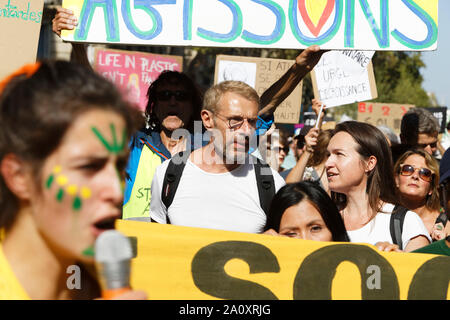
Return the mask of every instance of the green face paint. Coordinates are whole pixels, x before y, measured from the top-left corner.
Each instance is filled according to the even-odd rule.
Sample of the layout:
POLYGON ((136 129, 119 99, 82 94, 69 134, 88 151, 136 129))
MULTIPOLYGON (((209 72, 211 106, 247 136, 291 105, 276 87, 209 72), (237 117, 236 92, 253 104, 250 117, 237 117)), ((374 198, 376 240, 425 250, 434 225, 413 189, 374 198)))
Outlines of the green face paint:
POLYGON ((52 173, 48 178, 45 185, 47 189, 51 189, 50 188, 54 180, 54 177, 52 173))
POLYGON ((82 207, 82 203, 81 199, 77 196, 76 196, 73 202, 73 210, 75 211, 79 211, 81 208, 82 207))
MULTIPOLYGON (((95 126, 91 128, 94 133, 100 141, 110 153, 114 154, 118 154, 122 151, 123 151, 125 147, 126 137, 127 134, 125 129, 123 130, 122 135, 122 139, 120 143, 117 140, 117 135, 116 130, 114 124, 110 124, 110 128, 112 136, 112 143, 108 142, 105 138, 95 126)), ((121 188, 122 192, 124 192, 124 181, 123 181, 119 172, 116 167, 116 172, 121 188)))
POLYGON ((93 257, 95 256, 95 252, 93 246, 91 246, 87 248, 82 252, 82 255, 89 257, 93 257))
POLYGON ((64 192, 62 188, 61 187, 58 191, 56 198, 58 202, 61 202, 62 201, 64 196, 64 192))
POLYGON ((105 138, 95 126, 91 128, 94 133, 100 141, 110 153, 117 154, 122 151, 124 150, 126 139, 126 132, 124 128, 122 136, 122 140, 119 144, 117 140, 116 130, 114 124, 110 124, 110 126, 112 137, 112 143, 108 142, 105 138))

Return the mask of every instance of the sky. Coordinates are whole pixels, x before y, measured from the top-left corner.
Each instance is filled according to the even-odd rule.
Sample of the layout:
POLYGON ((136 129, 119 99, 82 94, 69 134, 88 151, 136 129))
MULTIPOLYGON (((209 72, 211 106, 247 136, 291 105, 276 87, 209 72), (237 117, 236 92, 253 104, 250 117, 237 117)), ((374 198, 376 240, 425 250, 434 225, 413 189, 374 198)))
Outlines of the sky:
POLYGON ((426 52, 422 52, 422 58, 426 65, 426 67, 421 70, 424 78, 423 87, 427 92, 434 92, 440 105, 450 107, 450 0, 440 0, 439 3, 438 30, 438 48, 436 51, 426 52))

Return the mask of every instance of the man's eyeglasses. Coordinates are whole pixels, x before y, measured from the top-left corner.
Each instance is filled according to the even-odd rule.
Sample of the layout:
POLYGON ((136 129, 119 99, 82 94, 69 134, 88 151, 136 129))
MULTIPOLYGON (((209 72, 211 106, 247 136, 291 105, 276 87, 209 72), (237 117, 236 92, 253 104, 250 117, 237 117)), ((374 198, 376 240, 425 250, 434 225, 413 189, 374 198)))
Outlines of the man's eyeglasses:
POLYGON ((426 168, 414 168, 413 166, 406 164, 402 164, 400 167, 400 175, 407 176, 411 176, 417 169, 419 172, 419 177, 423 180, 427 182, 431 182, 434 175, 432 171, 430 169, 426 168))
POLYGON ((216 116, 220 119, 224 121, 228 124, 229 129, 234 130, 238 130, 242 126, 245 121, 246 120, 250 128, 257 129, 257 123, 258 119, 256 118, 252 119, 250 118, 245 118, 237 116, 236 117, 228 118, 215 113, 216 116))
POLYGON ((189 100, 190 96, 189 92, 179 90, 175 91, 174 91, 165 90, 163 91, 156 92, 156 96, 157 100, 162 101, 168 101, 172 98, 170 97, 175 97, 176 101, 183 102, 189 100))

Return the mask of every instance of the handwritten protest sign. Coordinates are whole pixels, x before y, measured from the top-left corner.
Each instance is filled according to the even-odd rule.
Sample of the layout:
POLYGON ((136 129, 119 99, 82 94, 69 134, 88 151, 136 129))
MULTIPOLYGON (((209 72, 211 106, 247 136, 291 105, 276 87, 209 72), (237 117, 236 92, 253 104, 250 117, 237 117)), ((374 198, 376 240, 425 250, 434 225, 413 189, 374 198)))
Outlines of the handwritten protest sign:
POLYGON ((280 299, 285 300, 299 299, 303 300, 316 299, 320 300, 339 299, 381 299, 385 300, 412 299, 450 299, 449 274, 443 270, 450 270, 450 257, 428 254, 383 252, 370 245, 338 242, 324 242, 236 232, 119 220, 115 227, 127 236, 137 238, 137 257, 132 260, 131 283, 132 288, 146 291, 151 300, 201 300, 205 299, 264 300, 280 299))
POLYGON ((373 51, 331 51, 323 54, 320 60, 311 73, 313 87, 315 98, 319 99, 327 108, 363 101, 374 99, 377 97, 377 91, 371 59, 374 53, 373 51))
POLYGON ((96 48, 94 55, 94 69, 115 84, 122 92, 127 100, 141 110, 145 110, 147 99, 146 95, 148 87, 158 77, 160 73, 166 70, 177 71, 182 71, 182 56, 159 55, 141 52, 96 48))
MULTIPOLYGON (((216 59, 215 78, 215 84, 227 80, 237 80, 242 81, 255 88, 259 95, 261 96, 265 90, 271 86, 275 82, 293 65, 295 61, 291 60, 263 58, 235 56, 222 55, 218 55, 216 59)), ((275 119, 275 123, 289 123, 293 124, 298 123, 301 109, 302 91, 302 82, 293 90, 293 91, 277 108, 274 114, 275 119)))
POLYGON ((377 126, 381 125, 386 126, 392 129, 396 134, 400 134, 401 120, 404 114, 411 108, 416 107, 413 105, 401 104, 371 103, 367 103, 363 102, 358 104, 358 108, 357 121, 365 122, 377 126))
POLYGON ((22 0, 0 0, 0 80, 25 64, 35 62, 37 51, 43 11, 43 6, 44 0, 30 0, 26 1, 22 0))
POLYGON ((437 46, 438 22, 438 0, 344 0, 275 0, 271 1, 247 0, 187 0, 145 1, 123 0, 63 0, 63 6, 73 10, 78 18, 79 24, 76 30, 62 32, 63 39, 69 41, 158 45, 250 47, 285 48, 300 49, 316 44, 328 49, 389 50, 435 50, 437 46))
POLYGON ((429 111, 435 116, 438 121, 440 129, 439 133, 443 133, 446 132, 447 116, 447 108, 445 107, 428 107, 430 108, 425 108, 429 111))
MULTIPOLYGON (((303 121, 305 126, 310 127, 314 127, 316 124, 317 120, 317 116, 315 112, 304 112, 303 117, 303 121)), ((333 121, 335 126, 335 119, 332 117, 327 116, 325 115, 322 120, 322 124, 321 128, 326 131, 325 127, 329 127, 330 125, 330 124, 326 125, 326 124, 333 121)), ((332 125, 333 127, 333 124, 331 124, 332 125)))

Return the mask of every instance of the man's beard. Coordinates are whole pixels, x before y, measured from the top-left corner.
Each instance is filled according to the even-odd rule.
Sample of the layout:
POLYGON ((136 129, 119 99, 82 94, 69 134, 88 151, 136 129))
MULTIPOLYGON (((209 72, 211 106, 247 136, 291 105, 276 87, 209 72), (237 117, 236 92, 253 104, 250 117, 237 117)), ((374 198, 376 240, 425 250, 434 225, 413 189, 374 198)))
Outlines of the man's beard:
POLYGON ((239 150, 235 150, 234 144, 236 143, 236 140, 230 143, 223 145, 223 143, 215 144, 216 152, 223 160, 225 164, 245 164, 247 161, 249 155, 248 150, 249 150, 248 145, 249 145, 248 141, 248 137, 240 137, 241 141, 239 142, 245 142, 240 145, 246 146, 244 148, 239 150))

